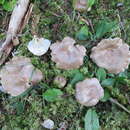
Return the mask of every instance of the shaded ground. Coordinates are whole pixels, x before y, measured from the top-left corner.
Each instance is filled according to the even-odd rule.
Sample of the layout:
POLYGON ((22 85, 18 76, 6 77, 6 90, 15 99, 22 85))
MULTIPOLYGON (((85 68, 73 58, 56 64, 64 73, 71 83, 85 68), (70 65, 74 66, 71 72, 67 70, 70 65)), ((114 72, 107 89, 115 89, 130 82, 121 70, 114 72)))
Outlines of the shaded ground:
MULTIPOLYGON (((11 98, 7 95, 1 92, 0 95, 0 129, 5 130, 39 130, 43 129, 40 124, 43 120, 48 118, 52 119, 55 123, 55 128, 58 128, 61 122, 68 122, 68 130, 84 130, 84 118, 86 111, 87 113, 88 108, 84 107, 77 103, 74 96, 75 91, 75 87, 71 83, 72 80, 77 72, 81 73, 86 77, 91 77, 95 76, 98 68, 89 58, 90 51, 93 46, 97 44, 100 40, 104 38, 115 37, 121 37, 126 43, 130 44, 130 0, 115 0, 117 1, 109 0, 103 0, 97 1, 90 12, 85 12, 81 13, 74 11, 72 7, 72 3, 68 0, 46 0, 42 1, 38 0, 35 4, 34 10, 28 25, 27 24, 22 36, 20 36, 20 45, 15 49, 13 53, 17 55, 27 56, 31 58, 33 64, 43 72, 44 76, 43 81, 36 86, 28 93, 24 97, 16 98, 11 98), (90 35, 88 36, 87 40, 83 41, 77 39, 77 43, 83 45, 87 48, 87 52, 88 56, 85 57, 84 64, 79 70, 65 71, 56 68, 55 64, 51 61, 50 52, 48 52, 45 56, 37 57, 31 54, 27 49, 27 43, 33 38, 33 34, 37 34, 38 36, 47 38, 52 40, 53 44, 57 40, 62 40, 66 36, 76 38, 76 34, 80 29, 84 25, 88 26, 89 30, 90 35), (61 89, 64 93, 63 100, 51 103, 44 100, 42 94, 49 88, 57 88, 59 87, 52 82, 55 76, 60 75, 66 77, 68 83, 65 88, 61 89), (111 22, 115 21, 117 25, 114 25, 113 30, 107 33, 99 38, 95 38, 96 32, 96 26, 98 22, 105 19, 111 22), (125 3, 120 7, 116 7, 119 2, 125 3), (90 22, 91 26, 87 25, 84 21, 90 22), (35 22, 39 19, 40 18, 39 22, 35 22)), ((130 115, 109 101, 105 102, 100 102, 97 106, 93 107, 97 112, 99 116, 101 128, 103 130, 130 130, 130 115)), ((113 86, 109 86, 106 88, 109 92, 111 96, 116 99, 123 105, 128 109, 130 109, 130 68, 127 71, 116 76, 114 75, 107 74, 107 78, 115 78, 116 82, 113 86)), ((3 39, 5 36, 5 31, 7 28, 9 17, 11 13, 4 11, 0 6, 0 39, 3 39)))

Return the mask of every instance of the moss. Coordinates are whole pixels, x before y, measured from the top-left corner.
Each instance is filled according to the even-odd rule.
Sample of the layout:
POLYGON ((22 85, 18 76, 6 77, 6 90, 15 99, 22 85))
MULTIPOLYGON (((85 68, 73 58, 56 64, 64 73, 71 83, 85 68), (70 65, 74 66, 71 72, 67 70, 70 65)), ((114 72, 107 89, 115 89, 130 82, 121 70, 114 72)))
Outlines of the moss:
MULTIPOLYGON (((80 13, 72 9, 72 1, 62 0, 39 0, 35 2, 35 7, 32 14, 31 19, 25 29, 23 33, 20 37, 20 45, 12 52, 16 55, 30 57, 32 62, 34 66, 41 70, 44 76, 43 80, 36 86, 25 96, 21 98, 11 99, 7 94, 0 93, 0 128, 4 128, 1 130, 38 130, 43 129, 41 126, 41 122, 45 119, 51 118, 55 123, 55 129, 58 128, 61 122, 68 122, 68 130, 80 130, 84 129, 84 118, 87 108, 82 106, 76 102, 75 97, 75 86, 70 84, 71 80, 72 80, 76 73, 82 73, 85 78, 87 77, 90 78, 95 76, 97 70, 97 66, 93 63, 89 57, 89 55, 91 52, 91 48, 97 44, 101 39, 95 39, 95 27, 99 20, 105 19, 109 19, 111 21, 115 21, 118 23, 117 29, 112 32, 108 33, 101 38, 115 37, 120 36, 124 39, 126 43, 130 44, 130 26, 129 24, 130 20, 129 16, 130 6, 129 8, 130 0, 119 0, 115 1, 111 0, 96 0, 96 4, 95 4, 90 12, 84 12, 80 13), (55 64, 51 60, 50 51, 45 55, 41 57, 34 56, 33 54, 28 51, 27 46, 28 42, 33 38, 32 30, 34 29, 39 37, 44 37, 52 40, 52 44, 58 40, 62 40, 66 36, 70 36, 75 38, 75 35, 84 24, 85 26, 89 19, 92 23, 92 26, 87 25, 89 29, 89 31, 91 34, 86 41, 81 41, 76 39, 78 44, 83 44, 87 49, 87 55, 84 60, 84 65, 79 68, 81 69, 67 70, 62 70, 57 68, 55 64), (57 88, 58 86, 54 84, 53 79, 58 75, 64 76, 67 80, 67 85, 61 89, 64 94, 61 101, 53 102, 51 103, 44 100, 42 94, 49 88, 57 88), (34 17, 36 16, 40 17, 39 23, 37 23, 35 28, 32 27, 34 17), (117 6, 117 2, 124 2, 124 6, 118 10, 117 6), (123 22, 123 27, 119 24, 123 22), (86 23, 81 20, 85 19, 86 23), (20 103, 22 105, 19 107, 20 103), (83 24, 80 23, 83 22, 83 24)), ((100 119, 101 128, 104 130, 129 130, 130 128, 129 115, 121 110, 117 107, 109 102, 99 103, 95 108, 98 112, 100 119)), ((108 88, 110 95, 118 100, 122 104, 129 109, 129 88, 130 84, 128 74, 123 83, 120 82, 113 86, 108 88)), ((107 73, 107 78, 117 78, 114 74, 114 76, 107 73)), ((0 38, 4 38, 5 34, 1 33, 0 38)), ((4 19, 3 13, 0 18, 4 19)), ((129 67, 128 71, 129 73, 130 69, 129 67)), ((0 25, 1 29, 3 27, 0 25)), ((35 18, 34 21, 35 24, 35 18)))
POLYGON ((113 107, 113 113, 108 112, 110 113, 105 113, 101 120, 103 124, 102 125, 102 129, 108 130, 112 129, 113 130, 129 130, 129 128, 128 127, 130 122, 129 121, 129 115, 124 112, 122 112, 118 110, 117 111, 117 107, 116 109, 114 105, 113 107), (104 118, 105 120, 107 122, 104 122, 104 118))

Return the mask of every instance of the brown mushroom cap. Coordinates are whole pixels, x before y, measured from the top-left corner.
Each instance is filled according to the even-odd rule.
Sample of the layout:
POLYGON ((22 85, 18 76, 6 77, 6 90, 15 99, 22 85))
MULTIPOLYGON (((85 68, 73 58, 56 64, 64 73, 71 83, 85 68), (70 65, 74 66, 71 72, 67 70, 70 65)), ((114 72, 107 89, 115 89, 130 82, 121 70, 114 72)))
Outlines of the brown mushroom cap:
POLYGON ((33 85, 41 80, 43 76, 42 75, 41 71, 37 69, 35 69, 33 65, 32 65, 30 60, 29 58, 21 57, 14 57, 11 61, 7 62, 5 66, 2 68, 0 72, 1 82, 2 85, 4 90, 8 93, 12 95, 10 96, 17 96, 21 94, 29 88, 30 88, 30 82, 33 85))
POLYGON ((87 8, 87 0, 74 0, 74 7, 75 9, 80 11, 88 9, 87 8))
POLYGON ((53 60, 56 64, 58 68, 64 69, 68 70, 69 69, 79 68, 83 63, 83 59, 85 55, 86 51, 85 47, 81 45, 74 45, 75 41, 75 40, 69 37, 65 37, 62 41, 63 42, 57 42, 51 45, 50 50, 51 48, 52 53, 51 54, 52 58, 52 62, 53 60))
POLYGON ((85 80, 80 82, 76 84, 76 98, 79 103, 86 106, 92 106, 96 105, 99 101, 104 95, 104 91, 99 82, 96 78, 92 78, 90 79, 85 79, 85 80))
POLYGON ((117 74, 124 71, 124 70, 128 68, 130 61, 130 55, 129 46, 125 43, 121 40, 123 39, 117 38, 113 38, 115 39, 103 39, 97 46, 92 48, 92 52, 90 57, 92 58, 93 62, 94 62, 100 67, 107 69, 109 73, 113 73, 117 74))

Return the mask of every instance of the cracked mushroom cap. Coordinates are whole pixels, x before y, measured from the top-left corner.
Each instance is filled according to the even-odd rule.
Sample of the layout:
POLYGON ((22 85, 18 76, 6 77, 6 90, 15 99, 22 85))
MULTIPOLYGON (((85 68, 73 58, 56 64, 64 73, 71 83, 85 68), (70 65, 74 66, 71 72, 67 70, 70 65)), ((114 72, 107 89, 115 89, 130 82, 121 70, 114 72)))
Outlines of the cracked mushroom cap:
POLYGON ((73 5, 75 9, 80 11, 88 9, 87 8, 87 0, 74 0, 73 5))
POLYGON ((96 78, 92 78, 90 79, 85 79, 85 80, 80 82, 76 84, 76 98, 79 103, 85 106, 92 106, 96 105, 99 101, 104 95, 104 91, 99 82, 96 78))
POLYGON ((10 94, 12 95, 10 96, 17 96, 21 94, 29 88, 30 88, 30 85, 33 85, 40 81, 43 77, 41 71, 37 69, 35 69, 35 68, 31 63, 30 59, 29 58, 21 57, 13 57, 13 59, 11 61, 7 62, 5 66, 1 69, 0 74, 1 79, 1 83, 3 87, 4 91, 10 94))
POLYGON ((52 58, 52 62, 53 60, 56 64, 58 68, 63 69, 67 69, 65 70, 79 68, 83 63, 83 59, 85 55, 86 51, 85 47, 81 45, 73 45, 75 44, 75 40, 69 37, 65 37, 61 42, 57 42, 51 45, 50 50, 51 48, 52 53, 51 54, 52 58))
POLYGON ((92 58, 93 62, 95 62, 98 66, 106 69, 110 73, 118 74, 119 73, 125 71, 125 69, 127 69, 130 63, 130 55, 129 46, 125 43, 121 40, 123 39, 117 38, 113 38, 115 39, 103 39, 97 46, 92 48, 92 52, 90 57, 92 58))

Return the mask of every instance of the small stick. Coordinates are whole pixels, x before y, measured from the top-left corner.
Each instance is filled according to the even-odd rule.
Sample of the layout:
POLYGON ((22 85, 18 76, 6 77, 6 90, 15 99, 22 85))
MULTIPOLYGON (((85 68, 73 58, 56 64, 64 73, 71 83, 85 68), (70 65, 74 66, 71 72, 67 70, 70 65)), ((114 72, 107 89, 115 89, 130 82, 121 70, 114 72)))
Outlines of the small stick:
POLYGON ((130 114, 130 111, 125 107, 117 101, 115 99, 111 98, 109 100, 113 103, 120 107, 121 108, 125 111, 130 114))
POLYGON ((8 29, 7 34, 5 41, 1 44, 0 49, 0 65, 2 65, 5 61, 15 45, 13 45, 13 39, 17 37, 17 34, 22 32, 23 28, 28 20, 31 13, 32 9, 33 6, 30 4, 30 0, 19 0, 14 9, 12 13, 11 19, 10 20, 8 29))

